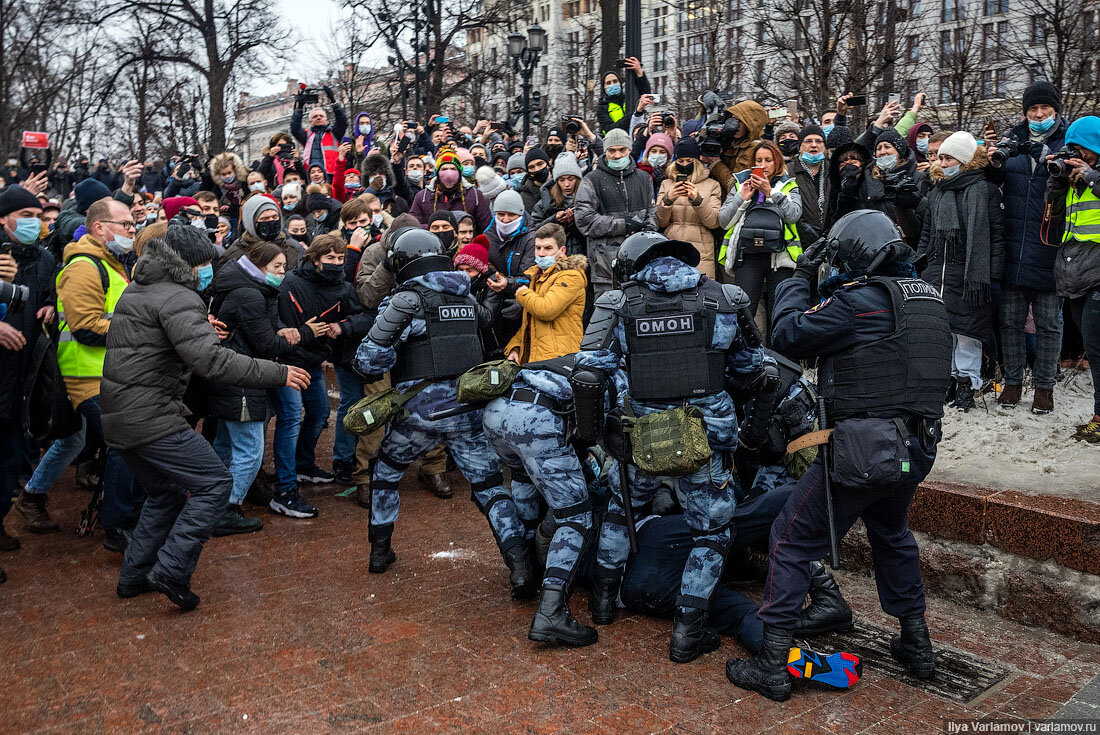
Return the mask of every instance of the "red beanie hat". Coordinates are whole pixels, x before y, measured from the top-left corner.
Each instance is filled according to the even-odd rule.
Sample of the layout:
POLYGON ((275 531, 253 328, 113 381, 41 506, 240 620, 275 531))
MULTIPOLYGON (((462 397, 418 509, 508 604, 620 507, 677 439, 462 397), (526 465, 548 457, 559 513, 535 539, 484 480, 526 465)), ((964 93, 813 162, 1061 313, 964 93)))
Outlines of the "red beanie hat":
POLYGON ((355 168, 347 168, 344 173, 345 177, 352 174, 358 177, 361 177, 361 174, 359 170, 355 168))
POLYGON ((489 239, 483 234, 477 236, 469 243, 460 249, 454 260, 455 266, 464 265, 472 267, 482 274, 488 271, 489 267, 488 257, 489 239))
POLYGON ((171 220, 178 214, 180 210, 186 207, 194 207, 197 211, 200 207, 198 201, 191 197, 178 196, 168 198, 163 200, 162 204, 167 220, 171 220))

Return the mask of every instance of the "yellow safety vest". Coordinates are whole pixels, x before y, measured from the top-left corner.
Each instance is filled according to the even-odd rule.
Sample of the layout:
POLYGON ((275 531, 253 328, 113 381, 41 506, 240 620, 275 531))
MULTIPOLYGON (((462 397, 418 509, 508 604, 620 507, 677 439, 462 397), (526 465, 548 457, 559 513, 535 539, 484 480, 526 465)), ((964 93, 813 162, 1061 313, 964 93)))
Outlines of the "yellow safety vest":
POLYGON ((609 102, 608 105, 608 114, 612 122, 617 122, 623 118, 625 114, 625 109, 623 105, 609 102))
POLYGON ((1092 187, 1087 187, 1082 194, 1078 195, 1074 187, 1070 186, 1066 198, 1066 214, 1067 220, 1063 238, 1063 244, 1073 239, 1083 242, 1100 244, 1100 198, 1093 192, 1092 187))
MULTIPOLYGON (((57 363, 63 377, 76 378, 102 378, 106 346, 91 346, 82 344, 75 339, 66 320, 60 296, 57 301, 57 309, 60 328, 59 342, 57 349, 57 363)), ((111 319, 117 302, 128 284, 125 278, 103 260, 86 254, 82 254, 73 257, 64 268, 68 268, 78 258, 84 258, 99 264, 108 273, 108 287, 105 295, 105 319, 111 319)), ((62 270, 58 274, 56 282, 60 282, 62 270)))
MULTIPOLYGON (((785 248, 792 261, 796 261, 802 252, 799 234, 795 223, 784 223, 784 239, 787 244, 785 248)), ((726 256, 729 242, 737 226, 736 222, 725 233, 718 257, 718 263, 725 263, 726 256)), ((798 187, 796 180, 792 177, 780 184, 779 189, 783 194, 788 194, 798 187)), ((733 181, 733 191, 739 192, 741 184, 734 176, 733 181)))

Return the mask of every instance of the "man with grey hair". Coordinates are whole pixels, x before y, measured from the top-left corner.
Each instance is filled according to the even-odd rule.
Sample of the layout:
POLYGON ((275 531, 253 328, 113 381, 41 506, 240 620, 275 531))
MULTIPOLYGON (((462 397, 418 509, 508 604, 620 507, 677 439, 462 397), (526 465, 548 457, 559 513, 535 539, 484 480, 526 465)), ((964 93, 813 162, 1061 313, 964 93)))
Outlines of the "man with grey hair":
POLYGON ((305 98, 306 89, 301 89, 296 98, 291 120, 291 133, 303 147, 302 160, 304 167, 308 170, 311 165, 321 165, 326 173, 326 179, 331 183, 339 150, 339 145, 347 130, 347 119, 344 109, 336 101, 331 86, 322 87, 330 102, 335 120, 335 124, 330 124, 326 113, 323 107, 315 106, 308 110, 309 131, 303 130, 302 123, 306 103, 305 98))

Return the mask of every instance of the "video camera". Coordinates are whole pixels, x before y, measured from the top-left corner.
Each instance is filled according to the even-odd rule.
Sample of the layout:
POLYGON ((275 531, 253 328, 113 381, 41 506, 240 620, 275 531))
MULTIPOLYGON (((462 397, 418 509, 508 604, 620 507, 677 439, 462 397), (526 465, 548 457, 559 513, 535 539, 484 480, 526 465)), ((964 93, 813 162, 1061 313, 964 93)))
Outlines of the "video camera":
POLYGON ((324 89, 312 87, 308 87, 304 84, 300 84, 297 96, 300 104, 303 105, 318 104, 320 99, 320 93, 324 89))
POLYGON ((0 281, 0 315, 9 311, 16 312, 20 310, 25 302, 30 299, 30 290, 28 286, 15 284, 4 281, 0 281))
POLYGON ((990 155, 991 164, 998 168, 1003 167, 1009 158, 1028 152, 1027 149, 1022 146, 1016 138, 1006 136, 995 144, 996 150, 990 155))
POLYGON ((740 128, 740 121, 729 113, 726 102, 716 92, 708 90, 698 100, 705 114, 704 124, 699 134, 700 151, 702 156, 713 157, 719 157, 725 149, 731 145, 740 128))

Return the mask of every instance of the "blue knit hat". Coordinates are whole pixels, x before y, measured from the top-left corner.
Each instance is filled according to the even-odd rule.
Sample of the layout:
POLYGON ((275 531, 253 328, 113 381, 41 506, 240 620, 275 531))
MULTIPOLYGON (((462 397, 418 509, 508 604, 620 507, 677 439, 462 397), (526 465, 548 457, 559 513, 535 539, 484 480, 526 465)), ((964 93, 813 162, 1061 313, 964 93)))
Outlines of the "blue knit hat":
POLYGON ((1094 116, 1087 116, 1078 119, 1069 126, 1065 139, 1066 144, 1074 144, 1100 155, 1100 117, 1094 116))

